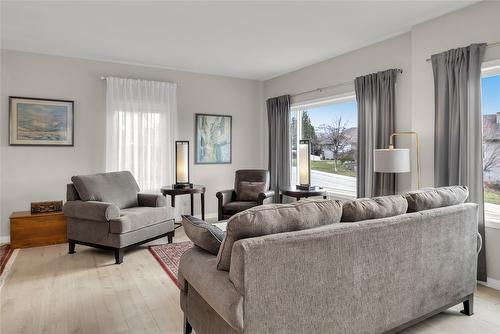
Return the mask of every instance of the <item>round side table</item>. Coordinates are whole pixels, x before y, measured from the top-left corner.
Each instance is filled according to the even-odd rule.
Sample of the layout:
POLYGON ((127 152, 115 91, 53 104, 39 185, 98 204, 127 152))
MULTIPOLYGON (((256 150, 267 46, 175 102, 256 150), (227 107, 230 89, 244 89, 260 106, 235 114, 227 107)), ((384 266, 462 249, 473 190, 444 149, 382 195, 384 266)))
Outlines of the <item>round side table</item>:
POLYGON ((193 185, 193 187, 187 188, 178 188, 180 189, 175 188, 172 185, 161 187, 161 192, 164 196, 171 195, 171 206, 175 208, 175 197, 182 195, 190 195, 190 199, 191 215, 194 216, 194 204, 193 206, 194 198, 194 194, 200 193, 201 197, 201 212, 202 220, 206 219, 205 218, 205 196, 206 187, 202 185, 193 185))
POLYGON ((325 199, 327 198, 327 193, 326 189, 319 187, 315 187, 307 190, 299 189, 295 186, 283 186, 285 187, 280 187, 280 203, 283 203, 283 195, 296 198, 298 200, 300 200, 300 198, 306 198, 316 196, 322 196, 324 200, 325 199))

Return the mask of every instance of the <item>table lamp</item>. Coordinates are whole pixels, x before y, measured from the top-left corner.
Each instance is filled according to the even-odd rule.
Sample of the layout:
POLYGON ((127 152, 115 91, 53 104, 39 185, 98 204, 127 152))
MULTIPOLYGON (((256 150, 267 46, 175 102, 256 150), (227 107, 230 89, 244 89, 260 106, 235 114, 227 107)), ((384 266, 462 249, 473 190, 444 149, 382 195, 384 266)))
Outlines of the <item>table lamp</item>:
POLYGON ((295 188, 302 190, 306 190, 315 189, 310 184, 311 173, 310 160, 310 140, 299 140, 298 155, 299 184, 295 188))
POLYGON ((175 147, 176 169, 175 168, 176 183, 172 186, 177 189, 188 188, 192 187, 192 183, 190 183, 189 162, 189 141, 175 141, 175 147))

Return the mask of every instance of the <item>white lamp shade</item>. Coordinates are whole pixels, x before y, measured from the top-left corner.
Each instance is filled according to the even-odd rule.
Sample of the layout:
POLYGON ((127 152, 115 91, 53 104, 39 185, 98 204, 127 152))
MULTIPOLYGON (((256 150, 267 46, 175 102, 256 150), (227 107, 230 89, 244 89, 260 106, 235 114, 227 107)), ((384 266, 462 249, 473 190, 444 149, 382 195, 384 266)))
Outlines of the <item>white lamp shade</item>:
POLYGON ((299 152, 298 156, 299 160, 299 184, 304 185, 310 185, 310 146, 309 141, 301 140, 299 143, 299 152))
POLYGON ((410 172, 410 149, 375 149, 374 152, 374 172, 395 173, 401 173, 410 172))
POLYGON ((189 182, 189 143, 187 142, 177 141, 176 144, 176 183, 180 184, 189 182))

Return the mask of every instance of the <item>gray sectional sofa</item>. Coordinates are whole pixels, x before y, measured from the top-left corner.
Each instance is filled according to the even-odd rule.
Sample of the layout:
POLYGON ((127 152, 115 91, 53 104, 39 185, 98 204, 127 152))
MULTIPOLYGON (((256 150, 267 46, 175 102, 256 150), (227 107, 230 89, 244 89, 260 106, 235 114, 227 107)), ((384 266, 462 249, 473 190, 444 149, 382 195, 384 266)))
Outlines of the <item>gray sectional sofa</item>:
POLYGON ((450 187, 418 192, 405 196, 395 196, 344 203, 329 200, 303 201, 288 205, 265 205, 251 209, 236 215, 228 222, 226 235, 217 256, 196 247, 189 250, 182 256, 179 270, 180 304, 185 316, 185 334, 195 330, 197 334, 243 333, 248 334, 283 333, 394 333, 459 303, 464 303, 464 313, 471 316, 476 279, 477 253, 477 223, 478 205, 464 202, 468 191, 462 187, 450 187))
POLYGON ((174 216, 170 209, 166 207, 166 199, 160 194, 147 194, 139 192, 139 187, 131 173, 127 171, 75 176, 71 177, 72 183, 67 185, 67 201, 64 205, 63 210, 67 220, 67 232, 70 254, 75 253, 75 245, 79 244, 113 250, 115 254, 115 260, 117 264, 122 263, 125 250, 130 247, 166 236, 171 244, 174 234, 174 216))

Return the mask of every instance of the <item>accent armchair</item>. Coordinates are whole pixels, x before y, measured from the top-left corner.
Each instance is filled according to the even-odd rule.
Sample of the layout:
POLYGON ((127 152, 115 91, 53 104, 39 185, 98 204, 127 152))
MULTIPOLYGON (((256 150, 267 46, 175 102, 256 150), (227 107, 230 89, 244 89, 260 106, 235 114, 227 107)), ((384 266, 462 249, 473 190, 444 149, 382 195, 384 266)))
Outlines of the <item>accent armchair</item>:
POLYGON ((269 190, 270 178, 269 171, 257 169, 244 169, 242 170, 237 170, 235 174, 234 189, 223 190, 216 193, 216 196, 218 200, 218 220, 222 220, 227 219, 237 213, 259 205, 273 203, 273 198, 275 194, 274 190, 269 190), (256 193, 252 200, 248 200, 249 196, 242 197, 243 193, 242 187, 245 183, 250 186, 262 186, 262 191, 256 193))
POLYGON ((67 231, 70 255, 75 253, 75 245, 80 244, 114 251, 116 264, 122 263, 125 249, 166 236, 170 244, 173 240, 174 232, 174 218, 172 212, 166 207, 166 199, 162 195, 139 193, 139 187, 131 173, 127 171, 77 176, 71 177, 72 183, 67 185, 67 201, 63 208, 64 213, 67 218, 67 231))

